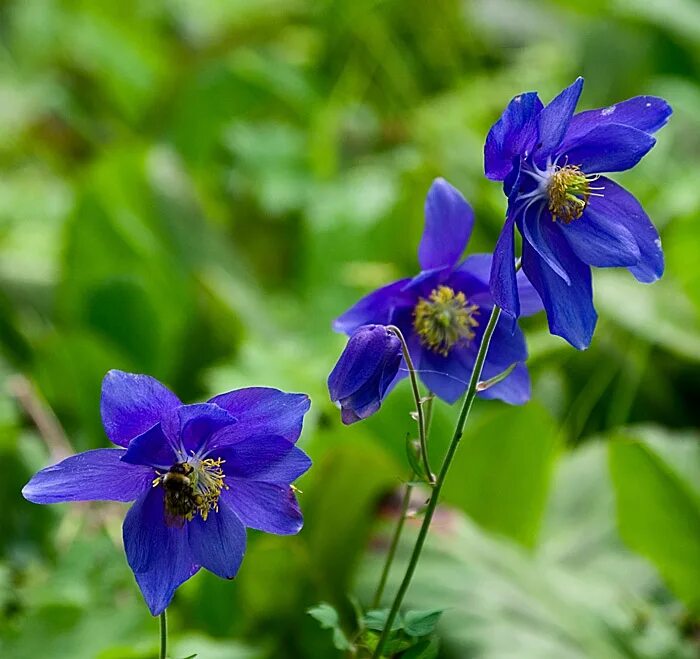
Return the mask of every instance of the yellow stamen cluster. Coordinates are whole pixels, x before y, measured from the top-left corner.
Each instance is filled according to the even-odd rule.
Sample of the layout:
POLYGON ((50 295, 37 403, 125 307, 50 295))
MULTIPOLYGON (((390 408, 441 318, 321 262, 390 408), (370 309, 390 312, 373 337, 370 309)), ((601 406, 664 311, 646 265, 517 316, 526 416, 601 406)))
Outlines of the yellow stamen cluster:
POLYGON ((218 500, 222 490, 229 488, 224 482, 225 476, 221 467, 224 462, 223 459, 213 459, 209 458, 200 462, 194 473, 197 475, 193 486, 197 495, 201 496, 201 501, 198 505, 199 512, 203 519, 206 521, 209 510, 213 509, 218 513, 218 500))
POLYGON ((165 492, 164 498, 166 518, 177 524, 182 524, 185 520, 190 521, 198 514, 205 520, 211 510, 218 512, 218 502, 221 491, 228 488, 224 481, 225 475, 221 467, 225 460, 208 458, 203 460, 194 458, 190 461, 178 462, 165 473, 157 472, 157 476, 153 481, 153 487, 162 486, 165 492))
POLYGON ((415 307, 413 315, 414 319, 413 326, 423 345, 445 357, 455 345, 461 342, 467 343, 475 337, 474 329, 479 325, 475 317, 478 313, 478 306, 469 304, 463 292, 455 293, 452 288, 445 286, 440 286, 432 291, 428 299, 420 298, 418 303, 415 307))
POLYGON ((577 165, 567 165, 563 167, 558 167, 551 175, 547 189, 548 199, 548 208, 552 215, 553 220, 560 219, 567 224, 576 219, 580 218, 584 211, 595 188, 591 188, 591 183, 597 179, 598 175, 586 175, 577 165))

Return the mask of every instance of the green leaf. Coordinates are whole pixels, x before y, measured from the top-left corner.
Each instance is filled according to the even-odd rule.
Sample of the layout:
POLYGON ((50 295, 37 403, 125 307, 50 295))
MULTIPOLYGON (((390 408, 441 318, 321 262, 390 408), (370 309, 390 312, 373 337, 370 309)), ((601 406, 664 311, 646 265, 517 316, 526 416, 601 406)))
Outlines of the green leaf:
POLYGON ((414 473, 418 478, 419 482, 428 482, 428 478, 419 457, 419 449, 415 440, 413 440, 407 432, 405 445, 407 458, 410 466, 414 473))
POLYGON ((432 637, 421 641, 415 645, 411 647, 401 655, 401 659, 436 659, 438 656, 440 645, 439 637, 432 637))
POLYGON ((340 650, 349 650, 352 646, 342 629, 340 625, 340 619, 338 613, 334 607, 327 603, 323 602, 308 609, 307 613, 312 617, 318 621, 323 629, 331 629, 333 632, 333 643, 336 648, 340 650))
MULTIPOLYGON (((389 611, 388 609, 376 609, 367 612, 364 617, 364 623, 367 628, 374 631, 383 631, 388 617, 389 611)), ((392 624, 391 630, 394 631, 400 630, 403 626, 403 622, 399 613, 395 618, 392 624)))
POLYGON ((480 381, 477 385, 477 391, 481 392, 486 390, 492 387, 502 381, 511 374, 515 367, 516 367, 517 363, 513 363, 500 373, 489 379, 484 381, 480 381))
POLYGON ((495 406, 475 419, 474 423, 468 424, 462 442, 443 490, 445 500, 460 507, 485 529, 507 536, 528 547, 535 545, 548 495, 553 467, 558 455, 558 430, 548 411, 532 402, 524 407, 495 406))
POLYGON ((406 612, 404 616, 404 630, 408 635, 416 637, 427 636, 433 632, 443 612, 441 608, 422 611, 414 610, 406 612))
POLYGON ((609 450, 610 466, 616 494, 617 516, 620 533, 627 545, 649 559, 657 568, 671 589, 696 613, 700 610, 700 502, 694 492, 659 454, 641 442, 621 438, 611 443, 609 450))
MULTIPOLYGON (((372 525, 378 497, 397 484, 396 473, 397 467, 376 444, 365 441, 356 433, 351 443, 326 449, 322 459, 318 460, 304 485, 305 521, 304 538, 313 552, 314 572, 317 578, 323 580, 328 598, 335 602, 342 602, 349 589, 355 566, 365 548, 372 525)), ((317 437, 320 446, 324 438, 320 433, 317 437)))
POLYGON ((323 602, 313 607, 307 608, 307 613, 321 624, 321 627, 325 629, 333 628, 339 625, 339 617, 338 613, 334 607, 327 603, 323 602))
POLYGON ((700 312, 676 285, 673 280, 664 279, 652 287, 641 287, 625 273, 608 270, 597 273, 596 304, 603 315, 653 345, 659 345, 669 352, 691 362, 700 362, 700 312))

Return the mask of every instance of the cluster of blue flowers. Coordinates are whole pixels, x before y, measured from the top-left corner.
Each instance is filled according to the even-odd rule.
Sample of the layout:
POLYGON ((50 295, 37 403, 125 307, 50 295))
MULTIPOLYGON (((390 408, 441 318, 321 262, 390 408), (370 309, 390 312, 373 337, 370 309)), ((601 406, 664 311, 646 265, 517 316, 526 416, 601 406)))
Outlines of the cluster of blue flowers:
MULTIPOLYGON (((580 77, 545 107, 533 91, 515 97, 491 129, 485 143, 485 171, 487 178, 502 182, 507 201, 506 218, 494 254, 474 254, 462 259, 474 226, 474 211, 461 194, 442 178, 434 181, 426 197, 424 231, 418 250, 419 274, 390 283, 366 296, 336 320, 333 328, 351 336, 328 380, 330 398, 341 407, 343 423, 350 424, 375 414, 387 393, 408 374, 407 356, 428 390, 450 404, 458 400, 466 390, 489 318, 495 305, 503 311, 496 323, 481 374, 493 383, 477 395, 522 405, 530 396, 526 341, 516 319, 545 310, 551 331, 581 350, 590 344, 597 318, 593 303, 590 267, 626 267, 641 282, 652 282, 662 275, 664 264, 659 234, 632 194, 602 174, 630 169, 655 145, 653 134, 666 123, 672 111, 663 99, 641 95, 610 107, 573 114, 584 84, 580 77), (516 258, 515 226, 522 237, 521 258, 516 258)), ((110 370, 103 381, 101 411, 106 436, 118 447, 86 451, 38 472, 22 490, 26 499, 38 503, 96 500, 135 502, 126 515, 122 531, 127 560, 154 616, 165 610, 178 586, 203 567, 223 578, 235 577, 246 550, 246 527, 277 534, 297 534, 303 522, 292 484, 312 463, 296 445, 310 398, 267 388, 248 388, 221 394, 202 404, 184 405, 169 389, 151 377, 110 370)))
POLYGON ((530 389, 526 366, 527 347, 516 320, 545 308, 551 332, 562 337, 579 350, 590 346, 597 318, 593 303, 591 267, 626 267, 641 282, 650 283, 662 276, 664 263, 659 234, 635 197, 603 174, 632 168, 656 144, 652 135, 668 121, 672 111, 664 99, 648 96, 636 97, 609 107, 574 113, 584 83, 580 77, 544 107, 535 91, 515 96, 487 135, 484 151, 485 173, 489 179, 502 181, 508 204, 505 223, 493 254, 475 254, 458 263, 473 230, 474 212, 458 191, 440 178, 429 189, 425 206, 425 227, 418 254, 421 271, 415 278, 398 280, 369 294, 335 321, 335 330, 353 335, 328 383, 332 399, 342 406, 344 422, 350 423, 373 414, 396 382, 407 375, 406 362, 388 358, 387 352, 400 350, 387 335, 384 345, 367 339, 366 324, 394 325, 403 333, 416 369, 429 391, 451 404, 465 392, 485 323, 494 304, 503 310, 486 358, 483 375, 487 380, 515 365, 507 377, 478 395, 520 405, 529 399, 530 389), (370 369, 352 369, 351 363, 383 364, 380 379, 370 369), (522 256, 516 259, 514 225, 522 235, 522 256))

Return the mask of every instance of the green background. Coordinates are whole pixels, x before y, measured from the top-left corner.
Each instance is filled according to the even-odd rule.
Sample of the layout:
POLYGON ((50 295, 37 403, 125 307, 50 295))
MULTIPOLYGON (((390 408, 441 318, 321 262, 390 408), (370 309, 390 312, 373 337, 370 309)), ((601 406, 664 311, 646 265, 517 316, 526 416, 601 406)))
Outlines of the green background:
MULTIPOLYGON (((123 556, 119 531, 126 506, 95 504, 42 507, 25 502, 18 492, 32 473, 66 452, 107 445, 98 414, 100 382, 109 367, 152 374, 190 403, 239 386, 268 385, 313 396, 301 443, 315 465, 298 483, 307 524, 299 536, 279 538, 251 532, 244 566, 233 583, 202 572, 179 589, 171 609, 173 658, 197 651, 202 659, 335 658, 330 634, 304 613, 322 599, 336 605, 350 625, 349 591, 368 602, 396 507, 396 492, 406 471, 403 439, 413 428, 408 387, 402 384, 373 419, 347 429, 328 400, 325 380, 344 344, 329 323, 360 296, 391 279, 414 274, 426 191, 435 176, 444 176, 474 204, 478 223, 468 251, 491 251, 505 211, 500 186, 482 177, 482 140, 508 100, 521 91, 537 89, 546 102, 579 74, 587 78, 581 108, 600 107, 637 94, 663 95, 676 110, 655 148, 634 171, 616 177, 640 199, 662 233, 668 272, 653 286, 638 285, 626 271, 595 272, 595 299, 601 317, 591 349, 581 354, 548 333, 542 315, 526 321, 534 399, 524 408, 479 402, 445 490, 445 499, 407 603, 414 608, 446 608, 439 627, 445 659, 693 658, 700 639, 700 451, 697 432, 700 379, 700 251, 698 165, 700 146, 700 5, 693 0, 430 0, 124 0, 120 2, 18 0, 0 3, 0 167, 0 654, 6 658, 148 659, 157 653, 157 622, 149 616, 123 556)), ((445 448, 456 410, 440 403, 436 410, 431 449, 436 463, 445 448)))

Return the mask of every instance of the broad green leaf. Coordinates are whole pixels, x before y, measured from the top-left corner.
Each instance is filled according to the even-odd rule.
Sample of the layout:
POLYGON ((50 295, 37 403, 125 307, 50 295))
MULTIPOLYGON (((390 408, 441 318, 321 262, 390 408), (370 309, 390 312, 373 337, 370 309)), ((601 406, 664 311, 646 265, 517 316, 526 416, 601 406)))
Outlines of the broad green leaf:
POLYGON ((440 647, 440 642, 437 637, 433 637, 421 641, 407 650, 401 655, 401 659, 437 659, 440 647))
POLYGON ((630 547, 652 561, 673 591, 695 612, 700 612, 700 504, 700 500, 695 493, 670 466, 653 450, 643 443, 622 437, 610 443, 610 465, 617 498, 617 517, 621 535, 630 547))
POLYGON ((692 362, 700 362, 700 310, 669 280, 658 281, 653 287, 641 287, 627 272, 605 271, 596 274, 599 284, 596 289, 596 304, 600 311, 615 322, 648 342, 662 347, 671 353, 692 362))
POLYGON ((414 610, 408 611, 404 614, 404 630, 408 635, 416 637, 427 636, 433 632, 443 612, 443 609, 432 609, 425 611, 414 610))
POLYGON ((356 435, 351 443, 327 448, 323 458, 317 462, 305 482, 306 524, 303 535, 314 561, 314 574, 324 580, 325 596, 337 603, 345 601, 354 567, 359 560, 372 526, 377 498, 400 483, 396 477, 397 467, 377 445, 364 441, 356 435))
POLYGON ((196 656, 202 659, 260 659, 263 655, 261 650, 236 641, 211 638, 200 633, 188 633, 181 637, 176 637, 175 641, 171 643, 173 647, 172 653, 176 656, 196 656))
MULTIPOLYGON (((389 609, 377 609, 368 611, 367 611, 364 617, 364 624, 368 629, 381 632, 385 627, 389 613, 389 609)), ((401 615, 397 614, 392 624, 391 631, 397 631, 403 627, 403 623, 401 615)))
POLYGON ((536 542, 549 489, 552 472, 559 450, 556 425, 547 412, 535 402, 521 407, 492 406, 472 423, 468 423, 454 462, 443 491, 445 501, 458 506, 486 529, 509 537, 526 546, 533 546, 536 542))

